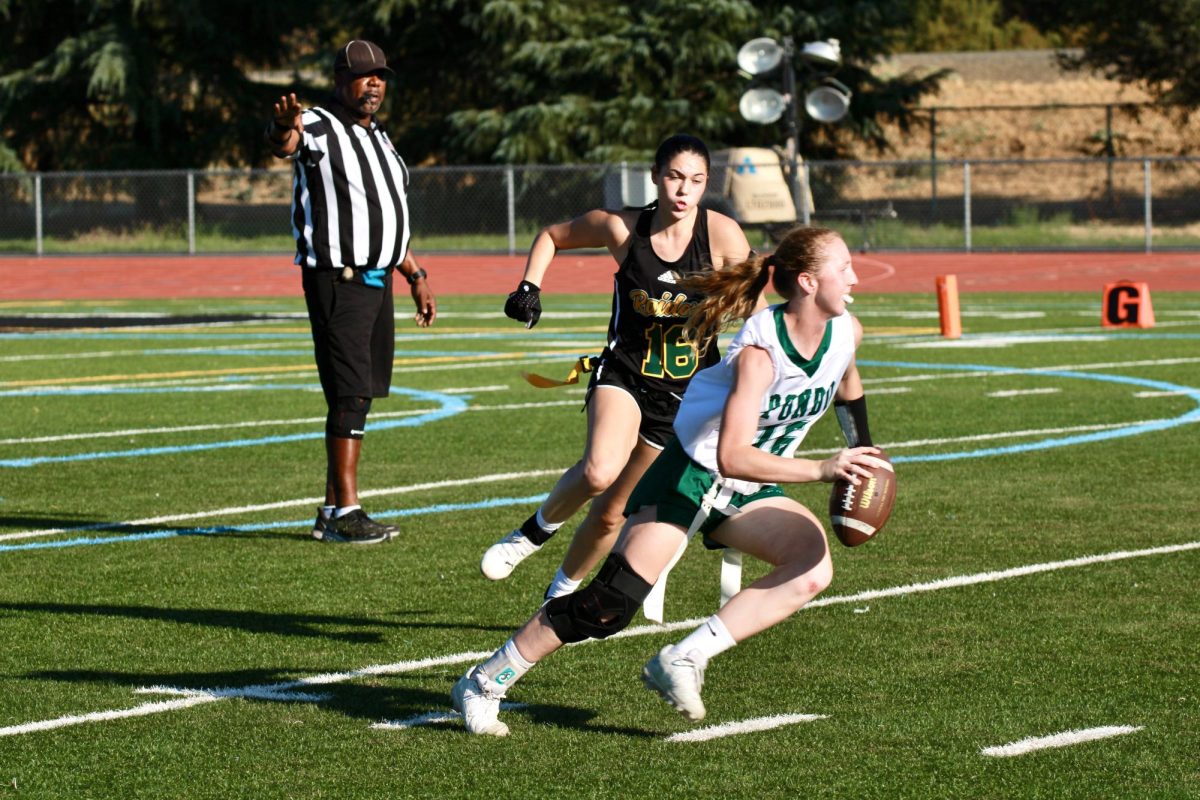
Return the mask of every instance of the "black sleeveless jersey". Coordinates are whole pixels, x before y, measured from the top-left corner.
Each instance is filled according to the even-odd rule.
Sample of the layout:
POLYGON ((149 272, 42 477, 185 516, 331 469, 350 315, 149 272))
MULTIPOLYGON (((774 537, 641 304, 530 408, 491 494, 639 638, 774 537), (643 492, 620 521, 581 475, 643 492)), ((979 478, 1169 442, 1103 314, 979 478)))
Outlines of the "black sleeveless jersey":
POLYGON ((720 355, 714 342, 702 359, 697 357, 696 348, 684 342, 684 323, 701 295, 687 293, 677 284, 680 276, 711 268, 707 209, 698 210, 691 241, 678 261, 663 261, 654 251, 650 241, 651 227, 656 209, 652 207, 639 214, 627 254, 615 274, 613 302, 607 345, 601 357, 602 369, 613 369, 635 378, 648 389, 681 395, 691 377, 699 370, 719 362, 720 355))

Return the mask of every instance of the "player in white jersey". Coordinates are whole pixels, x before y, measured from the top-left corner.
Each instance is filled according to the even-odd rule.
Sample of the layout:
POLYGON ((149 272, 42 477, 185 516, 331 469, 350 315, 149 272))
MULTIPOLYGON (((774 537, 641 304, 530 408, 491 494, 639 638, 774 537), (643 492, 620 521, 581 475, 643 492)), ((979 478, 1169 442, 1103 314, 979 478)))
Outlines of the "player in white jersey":
POLYGON ((703 342, 753 307, 769 279, 786 302, 753 315, 720 363, 698 374, 690 384, 675 421, 677 436, 640 481, 626 507, 628 519, 615 548, 590 584, 573 594, 551 600, 486 661, 467 671, 454 688, 452 699, 471 733, 505 735, 509 727, 498 719, 499 702, 511 685, 540 660, 567 643, 609 636, 625 628, 692 532, 700 531, 710 546, 731 548, 766 561, 774 569, 731 598, 719 611, 675 646, 669 645, 643 667, 643 680, 691 721, 706 715, 700 692, 709 659, 788 617, 829 585, 833 569, 823 527, 814 512, 784 495, 778 484, 846 479, 856 484, 878 461, 870 441, 861 380, 853 359, 862 328, 845 310, 857 278, 846 245, 834 231, 818 228, 796 228, 770 256, 754 256, 740 264, 688 280, 706 296, 688 320, 694 341, 703 342), (792 457, 799 440, 835 399, 849 447, 822 461, 792 457))
POLYGON ((746 346, 761 348, 769 356, 774 378, 765 393, 765 406, 758 418, 754 447, 787 458, 791 457, 811 426, 832 403, 839 384, 853 360, 861 329, 854 318, 845 312, 826 322, 818 345, 810 357, 802 356, 787 333, 786 303, 766 309, 752 316, 731 343, 727 357, 712 368, 701 372, 693 381, 674 423, 674 429, 683 449, 690 458, 711 470, 718 471, 717 454, 721 417, 736 376, 736 354, 746 346))

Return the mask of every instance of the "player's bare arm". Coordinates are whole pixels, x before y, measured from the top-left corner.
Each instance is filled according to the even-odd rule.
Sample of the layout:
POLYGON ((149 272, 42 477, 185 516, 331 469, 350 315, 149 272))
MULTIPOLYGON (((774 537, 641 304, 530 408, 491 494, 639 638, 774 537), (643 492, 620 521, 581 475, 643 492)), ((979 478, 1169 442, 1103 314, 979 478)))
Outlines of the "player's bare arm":
POLYGON ((525 269, 524 280, 540 287, 554 255, 561 250, 588 248, 607 248, 618 262, 622 260, 628 247, 632 223, 626 220, 622 212, 595 209, 569 221, 548 226, 539 233, 535 239, 525 269))
POLYGON ((742 262, 749 257, 751 250, 749 243, 740 225, 733 219, 718 212, 708 211, 708 223, 710 250, 714 268, 719 269, 725 266, 742 262))

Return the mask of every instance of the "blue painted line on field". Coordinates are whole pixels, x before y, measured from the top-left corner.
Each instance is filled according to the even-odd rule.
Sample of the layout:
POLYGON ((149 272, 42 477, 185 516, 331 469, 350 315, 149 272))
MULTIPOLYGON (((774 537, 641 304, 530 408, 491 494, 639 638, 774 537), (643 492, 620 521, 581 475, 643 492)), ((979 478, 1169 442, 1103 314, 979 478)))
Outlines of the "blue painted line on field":
MULTIPOLYGON (((1177 417, 1086 434, 1047 439, 1009 446, 950 453, 893 457, 895 463, 934 462, 1012 454, 1103 441, 1200 422, 1200 389, 1151 379, 1067 370, 1047 370, 976 364, 937 364, 862 360, 858 363, 864 366, 927 370, 992 372, 1010 374, 1029 374, 1131 385, 1153 390, 1173 392, 1191 398, 1198 406, 1177 417)), ((302 528, 309 524, 307 520, 149 532, 103 537, 93 537, 0 546, 0 552, 71 547, 160 539, 191 535, 215 535, 285 528, 302 528)), ((105 454, 85 454, 65 457, 0 461, 0 466, 28 466, 38 463, 69 461, 105 457, 124 457, 279 442, 323 437, 323 432, 169 448, 154 448, 105 454)), ((401 388, 395 392, 419 399, 442 403, 441 409, 422 416, 374 423, 371 430, 419 425, 459 413, 466 408, 466 398, 401 388)), ((474 503, 433 505, 420 508, 378 512, 374 516, 383 519, 542 502, 546 494, 521 498, 496 498, 474 503)), ((65 532, 125 527, 119 524, 82 526, 65 532)))
MULTIPOLYGON (((196 444, 141 448, 131 450, 82 453, 63 456, 48 456, 0 460, 0 467, 21 468, 51 463, 66 463, 116 458, 138 457, 256 446, 325 438, 324 430, 296 434, 222 441, 196 444)), ((468 406, 468 396, 453 396, 435 392, 393 387, 392 391, 415 399, 440 404, 439 408, 426 413, 410 417, 369 422, 368 431, 373 432, 402 427, 413 427, 437 421, 462 413, 468 406)))
MULTIPOLYGON (((1082 340, 1107 341, 1133 338, 1148 340, 1187 340, 1200 339, 1200 333, 1151 331, 1141 332, 1114 332, 1107 333, 1089 333, 1057 334, 1063 338, 1069 338, 1073 340, 1082 340)), ((1045 340, 1046 335, 1033 332, 1008 332, 1006 333, 990 333, 966 334, 961 338, 966 339, 978 338, 993 339, 1003 335, 1004 338, 1045 340)))
POLYGON ((865 366, 920 369, 926 370, 998 372, 1009 374, 1039 375, 1133 385, 1153 390, 1177 393, 1196 401, 1197 407, 1177 417, 1136 424, 1109 430, 1070 436, 1044 439, 1015 445, 949 453, 906 456, 896 456, 891 459, 894 463, 911 463, 934 462, 1005 455, 1104 441, 1168 429, 1200 421, 1200 389, 1161 381, 1124 376, 1066 370, 1016 369, 1009 367, 973 364, 945 365, 906 362, 864 361, 857 362, 865 366))
MULTIPOLYGON (((199 527, 179 530, 160 530, 104 537, 91 537, 52 541, 30 542, 17 545, 0 545, 0 552, 55 549, 82 546, 90 546, 156 540, 185 536, 209 536, 236 533, 251 533, 259 531, 282 529, 307 530, 312 523, 310 518, 299 520, 231 526, 199 527)), ((434 514, 487 509, 517 505, 541 503, 548 495, 544 493, 525 497, 495 498, 471 503, 439 504, 410 509, 393 510, 381 512, 371 512, 374 519, 400 518, 434 514)), ((67 533, 83 530, 112 529, 128 526, 122 523, 117 524, 85 526, 63 532, 67 533)))

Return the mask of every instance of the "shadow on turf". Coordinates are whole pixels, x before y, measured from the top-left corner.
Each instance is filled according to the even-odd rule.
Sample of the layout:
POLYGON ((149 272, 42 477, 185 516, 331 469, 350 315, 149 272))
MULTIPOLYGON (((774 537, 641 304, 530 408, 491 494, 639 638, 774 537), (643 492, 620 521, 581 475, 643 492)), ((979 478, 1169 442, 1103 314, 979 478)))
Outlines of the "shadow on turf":
POLYGON ((12 515, 0 516, 0 526, 16 528, 47 529, 61 529, 72 530, 76 529, 91 530, 99 530, 102 526, 112 523, 103 523, 87 519, 81 516, 41 516, 34 514, 24 514, 20 515, 12 515))
MULTIPOLYGON (((357 644, 374 644, 384 642, 384 631, 375 629, 453 628, 490 631, 507 631, 511 626, 447 622, 385 619, 378 617, 274 613, 249 610, 167 608, 148 606, 96 605, 42 602, 0 602, 0 613, 45 613, 84 616, 89 615, 109 618, 122 617, 129 619, 170 622, 216 628, 226 628, 259 634, 322 638, 357 644), (321 626, 332 626, 351 630, 327 630, 321 626)), ((427 615, 427 610, 411 610, 402 612, 387 612, 387 616, 411 615, 427 615)))
MULTIPOLYGON (((543 704, 526 704, 522 708, 502 712, 502 718, 512 726, 513 720, 523 716, 528 718, 528 725, 542 725, 591 733, 622 736, 645 739, 658 738, 660 734, 642 729, 604 725, 596 725, 589 722, 599 714, 596 710, 543 704)), ((517 729, 523 726, 518 722, 517 729)))
POLYGON ((173 534, 177 536, 208 536, 226 539, 280 539, 315 544, 310 535, 311 525, 300 522, 291 530, 247 530, 236 525, 224 526, 170 526, 159 524, 143 525, 91 520, 81 517, 29 515, 0 516, 0 529, 7 528, 55 531, 83 536, 94 536, 100 539, 110 536, 135 536, 139 534, 173 534))
MULTIPOLYGON (((446 680, 444 692, 434 692, 414 687, 380 686, 378 682, 428 682, 429 675, 404 674, 391 676, 364 676, 361 680, 375 683, 345 683, 290 687, 285 690, 330 694, 329 698, 316 704, 323 709, 372 724, 383 721, 409 719, 435 711, 450 711, 450 691, 456 676, 446 680)), ((106 684, 136 689, 155 686, 202 691, 237 689, 252 687, 273 687, 294 682, 307 675, 320 674, 318 670, 293 670, 286 673, 267 670, 241 670, 205 673, 172 673, 142 674, 81 670, 31 672, 27 677, 31 679, 77 683, 106 684)), ((659 737, 657 732, 634 728, 591 724, 598 712, 592 709, 543 704, 527 704, 520 708, 503 711, 504 719, 521 727, 542 725, 593 733, 650 739, 659 737)), ((239 698, 245 702, 274 704, 286 701, 257 698, 239 698)), ((435 727, 466 733, 461 727, 451 723, 441 723, 435 727)))

